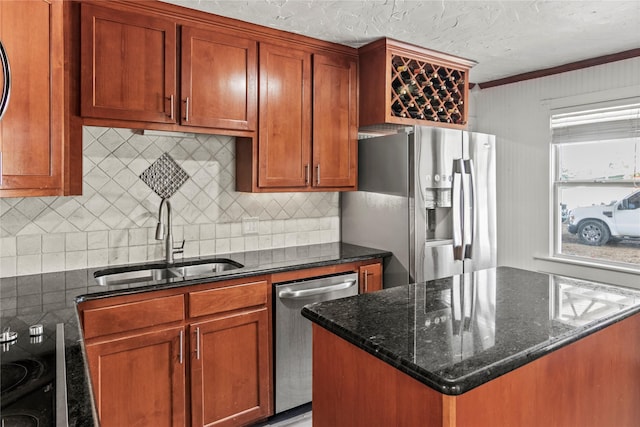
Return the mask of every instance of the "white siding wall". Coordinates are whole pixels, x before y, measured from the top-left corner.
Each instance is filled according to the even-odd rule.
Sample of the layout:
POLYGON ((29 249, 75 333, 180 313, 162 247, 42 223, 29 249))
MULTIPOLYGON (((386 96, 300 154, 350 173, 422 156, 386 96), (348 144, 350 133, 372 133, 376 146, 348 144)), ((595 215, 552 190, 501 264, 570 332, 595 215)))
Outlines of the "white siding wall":
POLYGON ((608 271, 602 269, 571 265, 535 258, 550 256, 550 229, 552 222, 549 216, 550 161, 549 132, 550 109, 565 104, 602 101, 616 92, 638 96, 640 92, 640 57, 599 66, 482 90, 473 94, 473 130, 497 135, 498 147, 497 155, 498 169, 498 264, 502 265, 550 272, 640 287, 640 278, 638 274, 627 274, 608 271))

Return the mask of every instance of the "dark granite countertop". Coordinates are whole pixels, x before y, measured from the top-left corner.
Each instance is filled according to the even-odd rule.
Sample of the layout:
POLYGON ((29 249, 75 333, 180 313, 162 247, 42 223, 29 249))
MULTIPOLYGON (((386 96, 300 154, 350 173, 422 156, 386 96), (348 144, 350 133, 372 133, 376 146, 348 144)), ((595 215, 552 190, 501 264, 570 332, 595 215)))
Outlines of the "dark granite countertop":
MULTIPOLYGON (((197 284, 265 274, 271 274, 299 269, 311 268, 359 261, 390 256, 391 252, 340 243, 331 243, 315 245, 216 255, 215 257, 192 258, 181 260, 176 260, 175 265, 186 265, 195 264, 203 260, 220 259, 228 259, 244 265, 240 268, 188 279, 178 278, 169 278, 158 281, 140 282, 125 285, 99 286, 93 279, 93 273, 98 269, 88 270, 88 293, 78 296, 77 302, 105 297, 160 290, 197 284)), ((147 264, 131 264, 125 267, 111 267, 107 269, 114 272, 126 269, 130 269, 142 265, 151 265, 147 264)), ((160 262, 151 263, 155 268, 166 268, 166 263, 160 262)))
POLYGON ((302 312, 305 317, 439 392, 450 395, 459 395, 640 311, 640 292, 626 288, 511 268, 501 267, 418 284, 386 289, 378 292, 305 306, 302 312))
MULTIPOLYGON (((324 244, 218 255, 214 258, 226 258, 241 263, 245 267, 208 276, 193 277, 189 280, 169 279, 157 282, 139 282, 132 285, 98 286, 94 278, 95 271, 105 269, 88 269, 4 278, 0 278, 0 305, 1 309, 0 328, 11 326, 12 330, 24 330, 35 324, 44 324, 45 336, 55 335, 56 324, 65 323, 65 343, 67 395, 69 427, 97 426, 79 322, 75 304, 85 300, 178 287, 237 278, 360 261, 390 256, 390 252, 339 243, 324 244)), ((179 260, 188 263, 197 263, 199 258, 179 260)))

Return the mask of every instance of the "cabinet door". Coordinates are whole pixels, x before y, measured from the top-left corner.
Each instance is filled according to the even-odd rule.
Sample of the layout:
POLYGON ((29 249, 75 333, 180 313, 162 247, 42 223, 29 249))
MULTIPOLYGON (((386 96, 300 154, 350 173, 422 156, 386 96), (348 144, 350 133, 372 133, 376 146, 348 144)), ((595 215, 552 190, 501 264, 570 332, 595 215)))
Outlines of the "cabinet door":
POLYGON ((273 187, 304 188, 308 186, 310 178, 311 116, 311 56, 308 52, 264 44, 260 44, 260 70, 259 137, 258 154, 259 160, 258 187, 273 187))
POLYGON ((188 27, 182 27, 182 64, 181 71, 183 112, 181 118, 181 124, 225 129, 248 130, 255 130, 257 110, 257 45, 255 41, 236 36, 232 36, 205 30, 188 27))
POLYGON ((0 123, 0 196, 22 196, 31 195, 27 190, 41 191, 36 195, 49 195, 60 194, 62 183, 62 157, 64 104, 62 9, 62 2, 28 1, 0 1, 0 39, 5 49, 11 72, 9 76, 0 71, 0 91, 8 77, 10 84, 10 96, 5 115, 0 123))
POLYGON ((81 11, 81 74, 81 112, 82 116, 167 123, 175 123, 177 111, 176 86, 176 23, 168 19, 101 7, 83 3, 81 11))
POLYGON ((271 374, 268 311, 266 307, 225 317, 193 324, 190 327, 191 353, 191 390, 192 424, 196 426, 229 426, 244 425, 254 420, 265 418, 271 414, 270 378, 271 374))
POLYGON ((359 281, 360 287, 360 293, 365 293, 377 291, 383 289, 382 272, 382 263, 376 263, 372 264, 361 266, 359 270, 360 272, 360 277, 359 281))
POLYGON ((313 76, 313 186, 318 187, 346 187, 355 188, 357 181, 357 65, 355 60, 338 56, 330 56, 314 54, 313 76))
POLYGON ((94 344, 88 344, 86 348, 96 404, 101 426, 105 427, 138 426, 185 426, 185 359, 182 348, 184 328, 178 327, 155 332, 129 336, 125 338, 94 344))

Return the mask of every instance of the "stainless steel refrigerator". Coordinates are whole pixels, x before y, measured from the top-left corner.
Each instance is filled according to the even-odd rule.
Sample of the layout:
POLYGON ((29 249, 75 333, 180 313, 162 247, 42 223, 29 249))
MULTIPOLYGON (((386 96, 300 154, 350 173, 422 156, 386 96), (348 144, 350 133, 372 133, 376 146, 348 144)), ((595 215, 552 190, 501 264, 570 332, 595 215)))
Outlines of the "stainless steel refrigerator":
POLYGON ((496 266, 496 203, 495 136, 458 130, 424 127, 416 127, 396 134, 359 140, 359 191, 341 193, 341 238, 343 242, 388 250, 394 254, 384 265, 384 288, 460 274, 496 266))

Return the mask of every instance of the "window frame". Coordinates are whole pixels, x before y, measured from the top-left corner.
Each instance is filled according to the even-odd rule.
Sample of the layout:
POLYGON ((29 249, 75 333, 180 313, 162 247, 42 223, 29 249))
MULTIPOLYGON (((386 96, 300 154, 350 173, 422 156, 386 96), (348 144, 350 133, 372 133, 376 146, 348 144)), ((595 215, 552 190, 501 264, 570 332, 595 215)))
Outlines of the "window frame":
MULTIPOLYGON (((559 179, 561 172, 561 156, 560 151, 561 147, 577 142, 554 142, 552 123, 554 117, 569 113, 577 113, 606 108, 627 106, 640 103, 640 96, 606 101, 580 104, 569 107, 549 109, 550 155, 550 207, 549 218, 553 223, 550 229, 551 234, 549 244, 550 258, 584 265, 595 266, 618 271, 635 272, 640 273, 640 264, 613 261, 603 258, 592 258, 576 255, 567 254, 562 252, 562 209, 560 193, 562 189, 584 187, 604 188, 609 187, 623 187, 628 185, 631 191, 635 182, 640 189, 640 180, 635 179, 619 181, 613 180, 604 181, 592 180, 581 180, 563 181, 559 179)), ((606 144, 612 138, 601 138, 602 143, 606 144)), ((592 142, 596 144, 599 138, 595 138, 591 141, 583 141, 587 143, 592 142)))

